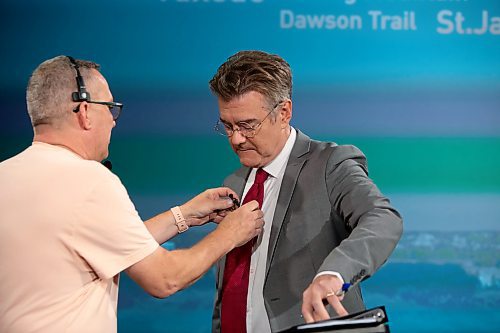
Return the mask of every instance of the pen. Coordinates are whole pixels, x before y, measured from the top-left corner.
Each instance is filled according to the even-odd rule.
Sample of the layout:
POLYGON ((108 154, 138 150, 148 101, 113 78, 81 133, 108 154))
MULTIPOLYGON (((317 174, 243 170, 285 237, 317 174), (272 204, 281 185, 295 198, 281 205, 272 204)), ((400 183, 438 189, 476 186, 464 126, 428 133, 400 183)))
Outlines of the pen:
POLYGON ((341 296, 347 292, 351 285, 350 283, 343 283, 343 284, 340 290, 338 290, 335 294, 335 296, 341 296))

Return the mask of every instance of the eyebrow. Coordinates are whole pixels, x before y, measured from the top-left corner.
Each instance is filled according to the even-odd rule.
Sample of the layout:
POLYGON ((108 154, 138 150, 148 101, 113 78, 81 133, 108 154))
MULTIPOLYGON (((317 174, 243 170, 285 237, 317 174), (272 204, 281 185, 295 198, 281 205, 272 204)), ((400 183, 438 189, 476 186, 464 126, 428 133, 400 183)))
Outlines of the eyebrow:
MULTIPOLYGON (((247 120, 242 120, 235 123, 235 125, 247 124, 250 125, 250 124, 258 122, 258 119, 245 119, 247 120)), ((230 125, 230 122, 223 120, 225 119, 219 118, 221 122, 225 124, 230 125)))

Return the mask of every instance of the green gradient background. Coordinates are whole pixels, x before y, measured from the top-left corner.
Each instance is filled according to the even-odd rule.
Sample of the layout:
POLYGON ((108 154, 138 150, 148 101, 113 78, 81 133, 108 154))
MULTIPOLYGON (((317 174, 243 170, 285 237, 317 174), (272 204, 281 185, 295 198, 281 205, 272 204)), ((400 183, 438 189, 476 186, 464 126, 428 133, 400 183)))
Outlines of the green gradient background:
MULTIPOLYGON (((333 141, 339 144, 353 144, 360 148, 368 158, 370 176, 384 192, 441 193, 500 193, 500 138, 452 138, 448 137, 438 138, 375 138, 339 137, 312 137, 319 140, 333 141)), ((113 138, 110 148, 110 153, 113 158, 113 171, 118 174, 130 192, 155 194, 174 193, 180 190, 185 193, 196 193, 206 188, 219 186, 227 175, 240 165, 225 138, 215 135, 209 136, 138 136, 113 138)), ((0 154, 2 160, 23 150, 31 141, 27 138, 14 138, 10 137, 0 137, 5 147, 0 154)))

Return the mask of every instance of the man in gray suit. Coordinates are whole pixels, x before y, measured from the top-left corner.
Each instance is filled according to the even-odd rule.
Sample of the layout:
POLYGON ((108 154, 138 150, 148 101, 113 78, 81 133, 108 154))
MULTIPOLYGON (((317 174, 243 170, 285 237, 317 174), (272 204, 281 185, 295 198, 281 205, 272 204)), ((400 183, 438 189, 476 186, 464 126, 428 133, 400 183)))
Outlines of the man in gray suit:
POLYGON ((242 51, 230 57, 218 70, 210 82, 210 88, 218 98, 220 118, 216 126, 218 132, 228 137, 231 147, 239 157, 242 167, 226 178, 224 184, 231 188, 243 198, 262 182, 264 194, 261 205, 266 223, 263 233, 255 240, 247 251, 231 252, 219 261, 216 281, 217 291, 213 316, 213 332, 231 333, 250 332, 257 333, 276 332, 304 322, 312 322, 363 310, 364 308, 359 282, 371 276, 388 258, 402 235, 402 218, 368 176, 365 155, 354 146, 340 146, 334 143, 315 141, 289 125, 292 114, 292 76, 288 63, 280 57, 259 51, 242 51))

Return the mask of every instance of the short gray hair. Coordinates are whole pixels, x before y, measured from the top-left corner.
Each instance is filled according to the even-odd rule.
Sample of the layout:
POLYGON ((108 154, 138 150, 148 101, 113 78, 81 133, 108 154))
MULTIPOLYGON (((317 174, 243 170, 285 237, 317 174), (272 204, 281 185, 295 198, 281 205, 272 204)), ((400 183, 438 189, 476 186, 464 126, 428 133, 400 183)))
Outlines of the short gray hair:
MULTIPOLYGON (((72 92, 78 91, 76 80, 76 71, 67 56, 58 56, 41 63, 34 71, 29 80, 26 93, 27 108, 31 121, 33 127, 42 124, 52 124, 56 121, 65 117, 71 109, 72 99, 72 92)), ((100 66, 93 62, 81 60, 76 60, 83 78, 86 84, 92 81, 91 69, 99 70, 100 66)))
POLYGON ((228 58, 226 62, 221 65, 209 83, 211 91, 218 97, 227 102, 234 98, 251 91, 255 91, 261 93, 266 99, 269 107, 273 107, 278 103, 291 98, 292 92, 292 73, 289 65, 284 59, 277 55, 271 54, 261 51, 252 50, 250 51, 241 51, 228 58))

